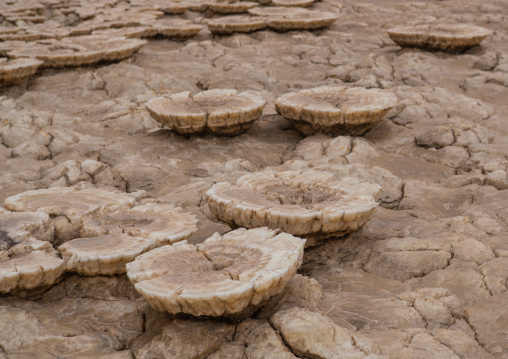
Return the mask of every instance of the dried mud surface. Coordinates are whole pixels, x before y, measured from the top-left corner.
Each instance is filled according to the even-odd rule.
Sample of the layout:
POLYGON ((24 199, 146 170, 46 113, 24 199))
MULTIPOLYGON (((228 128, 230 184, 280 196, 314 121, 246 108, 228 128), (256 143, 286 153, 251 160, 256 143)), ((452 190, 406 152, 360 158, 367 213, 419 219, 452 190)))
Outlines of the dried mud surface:
MULTIPOLYGON (((234 183, 238 177, 259 170, 319 169, 341 176, 352 175, 382 186, 381 203, 372 220, 358 233, 305 250, 304 265, 283 291, 248 319, 235 322, 173 316, 155 311, 135 291, 125 275, 90 277, 66 274, 53 287, 0 296, 0 358, 330 358, 508 358, 508 130, 504 123, 508 118, 508 2, 500 0, 391 1, 365 0, 323 0, 310 8, 339 13, 339 19, 326 30, 279 33, 268 30, 222 37, 213 35, 205 28, 194 38, 183 41, 155 38, 126 60, 89 67, 45 69, 18 84, 0 89, 0 204, 5 198, 28 190, 85 183, 94 187, 111 187, 128 192, 144 190, 161 203, 171 203, 199 217, 198 229, 188 240, 199 244, 215 232, 226 233, 232 228, 213 219, 202 196, 212 184, 224 181, 234 183), (400 104, 363 137, 331 137, 322 134, 303 138, 275 111, 274 100, 287 92, 333 84, 393 90, 400 104), (144 108, 146 102, 161 95, 228 87, 241 91, 260 91, 267 105, 262 116, 246 134, 235 137, 182 136, 161 127, 144 108), (440 23, 472 23, 494 31, 480 46, 455 54, 401 48, 392 42, 385 30, 394 26, 440 23)), ((41 16, 76 24, 76 15, 45 11, 41 16)), ((205 21, 200 13, 188 12, 168 17, 205 21)))

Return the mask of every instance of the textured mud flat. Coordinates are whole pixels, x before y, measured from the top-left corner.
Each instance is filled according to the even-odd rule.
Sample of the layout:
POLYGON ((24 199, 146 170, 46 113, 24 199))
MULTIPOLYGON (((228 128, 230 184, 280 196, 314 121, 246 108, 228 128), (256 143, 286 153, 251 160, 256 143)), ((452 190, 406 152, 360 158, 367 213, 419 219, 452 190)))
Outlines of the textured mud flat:
MULTIPOLYGON (((49 44, 68 44, 71 33, 95 37, 94 30, 148 37, 138 51, 123 47, 113 54, 93 53, 93 58, 116 60, 88 66, 49 68, 36 59, 17 81, 8 76, 0 89, 0 201, 26 191, 56 187, 70 187, 93 192, 93 188, 116 193, 128 215, 138 207, 180 208, 200 220, 187 242, 197 246, 214 233, 224 234, 234 229, 216 219, 208 208, 205 193, 214 183, 235 183, 239 177, 263 170, 284 171, 323 170, 339 178, 351 176, 383 187, 374 217, 359 232, 306 249, 301 268, 282 291, 246 319, 234 322, 157 313, 135 290, 125 274, 87 276, 65 271, 55 249, 95 222, 72 222, 81 216, 23 213, 23 219, 0 207, 0 269, 12 262, 21 269, 28 266, 41 285, 32 289, 26 277, 0 296, 0 358, 9 358, 371 358, 508 358, 508 153, 508 3, 499 0, 393 1, 321 0, 308 9, 336 14, 338 20, 324 30, 278 32, 266 30, 223 36, 212 35, 205 24, 224 15, 178 2, 166 7, 159 2, 103 0, 84 4, 53 1, 2 3, 0 54, 30 51, 13 41, 47 41, 39 46, 47 51, 49 44), (333 85, 393 91, 400 103, 361 137, 317 135, 303 137, 275 110, 275 100, 286 93, 333 85), (266 104, 262 115, 246 133, 235 137, 181 136, 153 120, 145 106, 149 100, 186 91, 194 93, 216 88, 259 92, 266 104), (494 32, 477 47, 451 54, 397 46, 385 31, 396 26, 464 23, 486 27, 494 32), (185 19, 186 29, 157 30, 164 21, 185 19), (22 229, 38 239, 33 241, 9 229, 21 223, 38 223, 22 229), (117 31, 132 26, 149 26, 142 31, 117 31)), ((77 59, 91 47, 74 48, 77 59)), ((24 63, 1 60, 0 66, 24 63)), ((252 27, 238 26, 243 31, 253 31, 252 27)), ((82 199, 76 206, 89 206, 82 199)))

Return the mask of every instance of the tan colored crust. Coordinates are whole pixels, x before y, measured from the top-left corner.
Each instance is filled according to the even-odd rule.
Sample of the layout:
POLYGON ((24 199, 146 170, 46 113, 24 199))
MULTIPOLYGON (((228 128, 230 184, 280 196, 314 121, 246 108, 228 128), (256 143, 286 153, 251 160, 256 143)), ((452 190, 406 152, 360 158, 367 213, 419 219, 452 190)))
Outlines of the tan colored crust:
POLYGON ((197 316, 223 316, 243 312, 249 307, 258 305, 272 296, 282 292, 287 282, 295 273, 302 261, 305 240, 284 233, 276 235, 275 231, 264 228, 250 230, 240 229, 221 236, 216 234, 197 246, 190 245, 182 242, 175 245, 158 248, 138 257, 135 261, 127 265, 128 278, 135 284, 136 290, 157 310, 173 313, 185 313, 197 316))
POLYGON ((316 240, 320 238, 339 237, 358 230, 373 216, 380 190, 379 185, 366 183, 354 178, 345 178, 339 181, 334 179, 330 173, 308 170, 310 171, 292 171, 280 172, 266 171, 240 177, 235 185, 224 182, 213 185, 206 193, 210 211, 217 218, 231 225, 249 228, 266 227, 276 229, 302 237, 316 240))
POLYGON ((265 103, 262 99, 255 95, 247 92, 239 93, 235 90, 223 89, 203 91, 193 96, 188 92, 184 92, 173 95, 168 98, 159 97, 148 102, 146 106, 152 117, 164 125, 181 134, 210 133, 227 136, 233 136, 247 131, 255 120, 261 116, 265 103))
POLYGON ((443 24, 439 25, 423 25, 402 27, 394 28, 387 30, 390 37, 394 42, 401 46, 418 47, 444 51, 461 51, 471 47, 476 46, 488 36, 492 34, 490 30, 482 27, 463 24, 443 24))
POLYGON ((266 28, 266 24, 264 20, 259 18, 254 17, 240 16, 230 16, 226 17, 223 17, 209 21, 207 25, 209 30, 214 34, 223 35, 227 35, 238 32, 243 33, 247 33, 260 30, 266 28))
POLYGON ((0 263, 0 293, 7 293, 16 289, 30 289, 53 284, 64 271, 64 260, 51 256, 41 251, 35 251, 25 256, 8 260, 0 263))
POLYGON ((303 90, 297 93, 288 93, 278 98, 275 103, 276 109, 278 113, 292 122, 297 130, 305 135, 312 135, 319 132, 335 135, 347 134, 360 135, 372 127, 375 123, 383 118, 398 102, 397 97, 389 91, 376 89, 353 88, 324 86, 308 90, 303 90))
POLYGON ((94 35, 84 36, 68 38, 60 40, 48 40, 49 43, 37 43, 31 46, 13 50, 8 52, 8 56, 12 58, 35 58, 43 61, 45 67, 54 67, 81 66, 96 63, 102 61, 114 61, 123 59, 130 56, 141 48, 146 42, 145 40, 135 39, 129 39, 121 37, 111 37, 94 35))
POLYGON ((0 85, 10 85, 18 82, 24 79, 31 77, 43 63, 42 61, 35 59, 16 59, 12 60, 2 59, 0 62, 0 85))
POLYGON ((248 11, 252 16, 260 16, 266 18, 266 23, 268 27, 274 30, 284 32, 284 31, 301 30, 314 30, 330 26, 334 22, 338 19, 338 15, 330 12, 302 9, 304 8, 288 7, 265 7, 263 8, 254 8, 248 11))

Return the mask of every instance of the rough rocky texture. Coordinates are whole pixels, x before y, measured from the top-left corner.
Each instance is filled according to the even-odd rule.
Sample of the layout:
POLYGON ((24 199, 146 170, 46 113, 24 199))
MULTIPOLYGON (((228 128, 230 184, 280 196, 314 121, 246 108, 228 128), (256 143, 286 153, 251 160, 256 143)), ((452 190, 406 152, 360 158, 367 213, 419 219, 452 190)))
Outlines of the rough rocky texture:
POLYGON ((361 135, 384 117, 393 106, 397 105, 397 99, 392 93, 376 89, 369 90, 358 88, 349 89, 342 87, 321 87, 284 95, 276 100, 275 105, 278 113, 290 120, 298 131, 305 135, 311 135, 321 132, 334 135, 344 134, 361 135))
POLYGON ((136 289, 156 310, 177 313, 181 312, 197 316, 218 316, 241 313, 250 306, 258 306, 272 296, 281 293, 285 285, 301 265, 305 240, 284 233, 276 235, 276 231, 265 228, 247 230, 240 229, 221 236, 216 234, 197 246, 183 242, 174 246, 165 246, 138 257, 134 262, 127 265, 128 278, 135 284, 136 289))
POLYGON ((173 95, 168 98, 156 98, 148 102, 146 106, 152 117, 164 125, 174 130, 180 134, 190 134, 208 132, 215 134, 232 136, 240 134, 246 131, 251 127, 253 122, 259 118, 265 105, 265 101, 252 94, 244 93, 239 93, 235 90, 222 89, 207 90, 192 96, 189 92, 184 92, 173 95))
MULTIPOLYGON (((278 332, 269 321, 282 311, 299 310, 323 319, 304 335, 313 338, 309 351, 352 343, 354 355, 373 358, 506 358, 508 225, 508 144, 506 91, 508 84, 507 2, 494 0, 400 1, 348 0, 315 2, 307 10, 332 13, 341 19, 318 31, 275 32, 265 28, 254 32, 215 36, 205 26, 229 17, 212 12, 207 1, 115 0, 11 0, 0 2, 0 57, 7 58, 7 52, 53 43, 77 42, 79 37, 94 34, 138 34, 160 22, 182 21, 205 27, 188 40, 151 35, 142 49, 123 60, 73 68, 39 68, 32 77, 0 88, 0 200, 25 192, 58 187, 127 192, 148 191, 121 211, 153 203, 156 208, 176 206, 198 218, 197 231, 186 240, 196 246, 215 233, 225 234, 233 229, 210 214, 204 194, 214 183, 234 183, 242 176, 260 171, 316 170, 330 172, 335 178, 356 177, 383 187, 375 217, 353 235, 305 249, 303 264, 282 291, 246 319, 234 323, 176 317, 153 309, 135 290, 125 274, 85 276, 65 272, 52 284, 30 289, 17 288, 0 295, 0 358, 233 358, 294 358, 296 343, 286 341, 282 333, 295 333, 289 325, 278 332), (362 137, 315 135, 304 137, 292 129, 291 123, 275 112, 274 100, 288 93, 324 86, 390 90, 400 102, 362 137), (267 103, 259 119, 244 134, 234 137, 179 135, 152 119, 144 104, 152 99, 188 91, 192 93, 223 88, 257 92, 267 103), (479 25, 493 31, 478 46, 452 53, 397 46, 385 30, 395 27, 450 23, 479 25), (322 323, 354 339, 336 344, 329 335, 312 336, 322 323)), ((65 217, 39 212, 14 212, 1 208, 0 213, 0 263, 25 258, 38 250, 57 260, 56 246, 81 236, 81 223, 74 228, 65 217)), ((267 9, 268 0, 257 0, 258 8, 267 9)), ((251 16, 252 20, 266 22, 266 16, 251 16)), ((279 4, 300 1, 273 1, 279 4)))
POLYGON ((347 177, 336 181, 330 173, 314 171, 291 171, 279 172, 268 171, 244 176, 238 179, 235 185, 227 183, 219 183, 211 187, 206 194, 211 213, 219 219, 231 225, 252 228, 266 226, 309 239, 307 246, 317 244, 319 239, 331 237, 340 237, 360 229, 374 214, 380 189, 378 185, 365 183, 355 178, 347 177))

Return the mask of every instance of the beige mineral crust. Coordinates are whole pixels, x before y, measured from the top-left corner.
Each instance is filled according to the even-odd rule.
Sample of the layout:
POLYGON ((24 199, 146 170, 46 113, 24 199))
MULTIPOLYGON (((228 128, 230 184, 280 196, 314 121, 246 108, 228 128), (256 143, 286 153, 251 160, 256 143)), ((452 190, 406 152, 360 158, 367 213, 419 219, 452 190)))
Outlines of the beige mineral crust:
POLYGON ((387 30, 390 37, 394 42, 401 46, 418 47, 446 51, 460 51, 478 45, 488 36, 492 34, 491 30, 482 27, 464 24, 437 24, 435 25, 423 25, 400 27, 394 28, 387 30))
POLYGON ((96 63, 102 61, 114 61, 123 59, 128 57, 139 50, 142 46, 146 44, 146 40, 136 39, 130 39, 123 37, 111 37, 99 35, 89 35, 67 38, 60 40, 55 40, 39 41, 28 47, 27 46, 7 52, 10 58, 35 58, 44 62, 42 66, 49 67, 82 66, 96 63))
POLYGON ((0 293, 7 293, 17 289, 31 289, 42 286, 53 284, 64 271, 64 261, 48 254, 42 251, 34 251, 27 255, 16 258, 12 258, 6 261, 0 263, 0 293))
POLYGON ((36 59, 16 59, 12 60, 4 59, 0 59, 0 85, 10 85, 32 76, 43 63, 44 62, 36 59))
POLYGON ((4 234, 0 238, 0 252, 4 250, 6 255, 11 256, 29 253, 38 250, 43 250, 49 253, 55 252, 50 243, 53 239, 54 233, 54 228, 49 216, 45 213, 39 212, 11 212, 0 208, 0 232, 4 234))
POLYGON ((93 237, 107 234, 118 233, 124 233, 131 236, 149 238, 157 248, 162 245, 175 243, 186 239, 192 235, 197 229, 197 219, 193 214, 185 213, 179 208, 166 204, 156 204, 152 203, 135 207, 131 209, 122 210, 94 218, 88 218, 83 220, 83 227, 81 231, 81 237, 93 237))
POLYGON ((227 16, 214 19, 209 21, 207 25, 209 30, 214 34, 222 35, 226 35, 231 34, 237 32, 243 33, 247 33, 264 29, 267 26, 264 20, 258 17, 238 16, 227 16))
POLYGON ((152 117, 163 125, 181 134, 190 134, 211 132, 218 135, 233 136, 247 131, 255 120, 259 119, 265 105, 265 101, 255 94, 248 92, 239 93, 235 90, 229 89, 213 89, 193 95, 188 92, 183 92, 167 97, 158 97, 148 102, 146 106, 152 117))
POLYGON ((272 4, 275 6, 280 7, 308 7, 315 3, 315 0, 272 0, 272 4))
POLYGON ((96 35, 112 37, 138 38, 152 37, 157 35, 157 31, 151 27, 147 26, 136 26, 132 27, 127 27, 115 29, 96 30, 92 32, 92 35, 96 35))
POLYGON ((259 4, 255 2, 244 1, 230 2, 225 1, 223 2, 212 2, 209 6, 212 11, 216 13, 223 14, 232 14, 245 13, 259 4))
POLYGON ((257 7, 249 10, 249 13, 254 16, 260 16, 264 18, 268 27, 274 30, 284 32, 284 31, 301 30, 314 30, 330 26, 334 22, 338 19, 337 14, 330 12, 304 9, 302 8, 281 6, 283 7, 257 7))
POLYGON ((116 233, 97 237, 87 238, 80 238, 69 241, 57 248, 65 262, 66 270, 84 275, 108 275, 121 274, 126 272, 126 264, 132 261, 141 254, 154 248, 156 244, 151 239, 140 237, 133 237, 129 235, 121 233, 116 233))
POLYGON ((259 228, 248 230, 242 228, 223 235, 215 234, 197 246, 181 242, 171 246, 163 246, 137 257, 135 261, 127 264, 127 275, 137 290, 155 309, 172 313, 185 313, 197 316, 215 316, 238 315, 251 308, 256 308, 272 296, 282 292, 286 284, 301 264, 305 240, 290 235, 265 228, 259 228))
POLYGON ((202 29, 204 25, 195 24, 191 21, 187 20, 177 19, 175 20, 160 20, 153 23, 152 22, 152 26, 158 35, 171 38, 187 38, 192 37, 198 34, 202 29))
POLYGON ((75 188, 61 187, 53 187, 53 188, 29 191, 21 193, 17 195, 9 197, 4 201, 4 205, 7 209, 17 212, 42 212, 50 216, 55 229, 55 242, 62 242, 79 237, 79 233, 84 219, 88 216, 101 216, 109 212, 112 212, 132 207, 136 202, 136 194, 129 194, 121 192, 116 192, 99 189, 91 188, 79 190, 75 188))
POLYGON ((240 177, 234 185, 224 182, 213 185, 206 194, 211 213, 217 218, 231 225, 249 228, 268 227, 308 239, 307 246, 316 245, 320 239, 343 236, 360 229, 366 222, 372 218, 377 205, 376 201, 380 193, 380 185, 370 184, 355 178, 349 177, 337 181, 331 173, 309 170, 307 171, 287 171, 283 172, 265 171, 240 177))
POLYGON ((276 110, 281 115, 292 122, 296 130, 307 136, 321 132, 335 136, 344 134, 361 135, 384 117, 398 102, 397 97, 389 91, 377 89, 351 88, 341 87, 324 86, 293 93, 288 93, 278 98, 275 103, 276 110))

